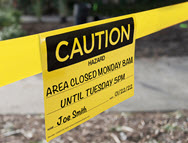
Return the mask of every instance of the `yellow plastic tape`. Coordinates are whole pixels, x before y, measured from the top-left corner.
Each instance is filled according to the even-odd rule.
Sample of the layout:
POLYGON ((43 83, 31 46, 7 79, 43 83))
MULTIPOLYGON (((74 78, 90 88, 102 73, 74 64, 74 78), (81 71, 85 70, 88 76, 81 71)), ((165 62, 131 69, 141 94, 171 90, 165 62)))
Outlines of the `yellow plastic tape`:
MULTIPOLYGON (((3 41, 0 42, 0 87, 14 82, 23 79, 37 74, 42 72, 40 55, 39 42, 39 38, 38 34, 34 35, 15 39, 11 40, 3 41)), ((184 2, 186 3, 181 3, 179 4, 142 12, 129 15, 131 17, 135 17, 136 22, 137 24, 136 39, 143 37, 150 34, 154 33, 163 29, 182 22, 188 20, 188 15, 187 17, 188 9, 188 2, 184 2)), ((97 23, 98 22, 93 22, 93 24, 97 23)), ((86 23, 82 26, 87 25, 86 23)))

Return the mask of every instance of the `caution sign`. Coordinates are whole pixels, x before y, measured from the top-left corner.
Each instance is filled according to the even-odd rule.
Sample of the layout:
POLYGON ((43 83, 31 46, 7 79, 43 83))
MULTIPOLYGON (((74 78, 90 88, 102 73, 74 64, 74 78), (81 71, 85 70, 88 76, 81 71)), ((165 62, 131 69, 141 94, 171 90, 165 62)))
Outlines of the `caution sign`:
POLYGON ((119 17, 82 25, 62 29, 41 34, 40 36, 41 42, 41 53, 43 73, 44 87, 45 120, 46 130, 46 139, 49 141, 58 136, 70 130, 115 105, 129 98, 134 95, 134 64, 135 42, 135 25, 133 17, 119 17))

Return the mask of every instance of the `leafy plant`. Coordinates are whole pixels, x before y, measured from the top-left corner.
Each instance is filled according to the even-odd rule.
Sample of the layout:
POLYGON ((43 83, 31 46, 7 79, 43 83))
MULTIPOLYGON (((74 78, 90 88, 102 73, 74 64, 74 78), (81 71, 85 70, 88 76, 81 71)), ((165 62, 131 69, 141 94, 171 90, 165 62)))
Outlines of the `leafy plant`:
POLYGON ((20 19, 21 13, 17 10, 16 10, 13 8, 6 6, 6 9, 5 7, 1 8, 0 9, 0 40, 4 40, 12 38, 15 38, 25 35, 25 33, 22 29, 20 25, 20 19))
POLYGON ((188 24, 183 23, 179 25, 181 29, 182 27, 183 29, 188 28, 188 24))
POLYGON ((6 26, 10 26, 12 24, 18 24, 20 22, 20 18, 21 14, 19 11, 9 8, 7 9, 0 9, 0 27, 6 26))
POLYGON ((13 25, 2 28, 2 30, 0 32, 0 40, 3 40, 15 38, 23 36, 26 34, 25 31, 23 31, 20 25, 14 24, 13 25))

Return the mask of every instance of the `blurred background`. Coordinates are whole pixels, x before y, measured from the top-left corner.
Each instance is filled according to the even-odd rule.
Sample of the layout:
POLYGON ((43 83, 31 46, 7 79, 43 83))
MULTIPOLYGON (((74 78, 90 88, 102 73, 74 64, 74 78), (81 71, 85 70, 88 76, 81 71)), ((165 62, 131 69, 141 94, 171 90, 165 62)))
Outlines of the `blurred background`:
POLYGON ((151 0, 153 1, 147 0, 0 0, 0 39, 3 40, 14 38, 25 35, 28 35, 41 32, 69 26, 76 24, 80 24, 107 18, 117 16, 138 12, 170 5, 187 1, 185 0, 175 0, 171 1, 167 0, 151 0))
MULTIPOLYGON (((136 40, 135 78, 135 96, 108 110, 74 129, 51 141, 51 143, 145 143, 188 143, 188 50, 188 22, 184 22, 140 39, 136 40)), ((0 41, 29 35, 65 27, 104 19, 152 9, 179 3, 187 1, 185 0, 115 0, 0 0, 0 41)), ((45 136, 43 94, 43 86, 42 75, 40 74, 35 76, 22 80, 0 88, 0 143, 46 143, 45 136)))

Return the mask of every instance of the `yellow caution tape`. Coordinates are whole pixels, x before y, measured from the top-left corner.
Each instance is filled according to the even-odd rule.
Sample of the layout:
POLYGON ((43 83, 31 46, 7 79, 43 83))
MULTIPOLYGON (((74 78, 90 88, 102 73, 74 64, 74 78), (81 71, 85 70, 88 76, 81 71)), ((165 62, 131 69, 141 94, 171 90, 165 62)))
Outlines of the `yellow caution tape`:
MULTIPOLYGON (((39 42, 39 34, 35 35, 14 39, 0 42, 0 87, 14 82, 23 79, 37 74, 42 72, 40 55, 39 42)), ((135 17, 136 22, 137 24, 136 39, 146 36, 171 26, 182 22, 188 20, 188 15, 187 17, 188 9, 188 2, 184 2, 186 3, 181 3, 179 4, 142 12, 129 15, 129 17, 135 17)), ((95 22, 84 24, 83 25, 94 24, 102 22, 100 21, 96 22, 95 22)))

